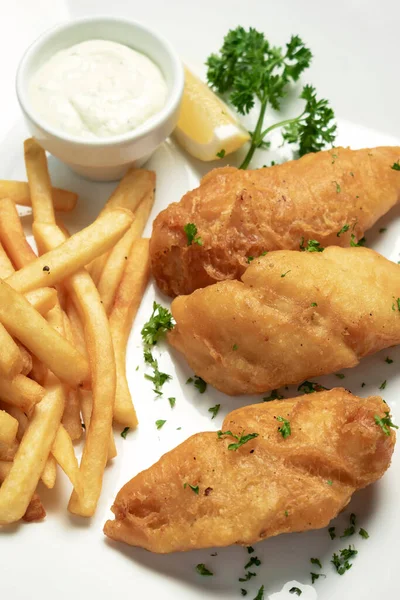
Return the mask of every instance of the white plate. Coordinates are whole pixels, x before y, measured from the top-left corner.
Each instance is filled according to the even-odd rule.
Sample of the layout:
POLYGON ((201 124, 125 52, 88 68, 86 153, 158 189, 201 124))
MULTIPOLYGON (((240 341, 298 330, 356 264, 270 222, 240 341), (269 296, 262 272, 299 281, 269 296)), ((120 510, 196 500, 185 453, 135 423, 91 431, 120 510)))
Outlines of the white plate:
MULTIPOLYGON (((107 468, 101 499, 95 517, 88 521, 69 515, 66 509, 70 486, 61 472, 54 490, 39 489, 48 514, 44 523, 19 525, 0 531, 1 596, 8 600, 37 599, 46 600, 132 598, 201 600, 205 595, 212 600, 241 598, 240 587, 246 587, 252 600, 263 583, 266 599, 287 600, 298 597, 287 593, 294 584, 303 589, 303 600, 363 600, 398 597, 396 572, 400 526, 397 516, 400 462, 397 450, 390 470, 380 482, 355 495, 351 505, 334 523, 340 531, 346 527, 351 510, 357 514, 358 524, 370 533, 368 541, 358 537, 331 541, 327 530, 280 536, 258 544, 255 554, 263 561, 250 585, 238 583, 249 554, 242 548, 222 549, 212 558, 213 549, 160 557, 141 550, 108 542, 101 532, 117 490, 131 477, 157 460, 162 454, 197 431, 219 428, 224 416, 232 409, 258 399, 228 397, 209 388, 203 396, 185 382, 192 373, 182 358, 161 346, 160 367, 174 377, 165 387, 164 399, 154 400, 150 382, 145 380, 140 330, 150 314, 153 299, 169 304, 150 284, 141 307, 129 342, 127 368, 140 423, 138 430, 124 440, 117 434, 118 458, 107 468), (359 551, 352 569, 340 578, 329 563, 332 553, 352 542, 359 551), (327 577, 310 586, 311 557, 319 557, 327 577), (216 575, 211 578, 201 577, 194 571, 197 563, 205 563, 216 575), (221 402, 219 416, 212 422, 207 408, 221 402), (168 420, 160 432, 155 429, 156 419, 168 420), (176 407, 172 411, 166 398, 176 396, 176 407)), ((320 2, 219 2, 217 15, 214 1, 205 0, 195 10, 192 2, 153 2, 146 6, 126 8, 125 0, 112 0, 113 14, 128 15, 153 25, 175 42, 183 57, 200 68, 205 57, 219 46, 228 28, 239 24, 263 27, 276 43, 284 43, 291 32, 299 32, 317 55, 310 80, 331 100, 339 115, 363 124, 357 126, 341 119, 338 143, 358 147, 400 143, 400 125, 398 117, 399 78, 395 76, 397 49, 395 22, 399 23, 400 9, 397 3, 380 2, 376 9, 363 3, 338 2, 323 11, 320 2), (396 134, 397 138, 377 133, 376 129, 396 134)), ((27 134, 15 104, 12 89, 12 73, 27 42, 58 19, 94 12, 90 0, 67 2, 48 0, 33 4, 28 0, 20 0, 17 8, 7 7, 8 26, 0 45, 0 51, 7 54, 2 94, 8 110, 0 115, 0 178, 25 178, 21 143, 27 134), (17 28, 17 13, 24 15, 17 28)), ((397 347, 364 360, 360 366, 347 372, 343 382, 332 376, 319 379, 328 387, 342 384, 360 396, 379 393, 379 385, 387 379, 384 395, 391 407, 395 422, 400 422, 400 407, 398 403, 400 351, 397 347), (389 365, 384 361, 387 355, 395 361, 389 365)), ((208 167, 188 158, 169 141, 160 148, 147 166, 157 171, 157 195, 152 217, 195 185, 208 167)), ((49 161, 53 184, 76 190, 80 196, 78 209, 64 221, 73 231, 92 221, 114 186, 86 182, 51 157, 49 161)), ((394 209, 366 234, 368 244, 393 261, 400 260, 400 209, 394 209), (387 232, 378 234, 381 227, 387 227, 387 232)), ((96 1, 97 14, 109 12, 106 1, 96 1)), ((277 157, 258 155, 257 165, 277 157)), ((24 224, 29 231, 30 217, 24 217, 24 224)))

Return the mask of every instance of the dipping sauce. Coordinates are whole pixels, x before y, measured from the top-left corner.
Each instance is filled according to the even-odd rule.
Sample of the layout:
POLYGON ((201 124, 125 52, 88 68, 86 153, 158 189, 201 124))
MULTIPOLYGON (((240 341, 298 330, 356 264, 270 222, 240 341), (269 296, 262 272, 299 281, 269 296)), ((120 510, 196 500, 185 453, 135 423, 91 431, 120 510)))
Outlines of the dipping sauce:
POLYGON ((89 139, 113 137, 134 130, 163 108, 167 97, 167 86, 159 68, 146 56, 122 44, 104 40, 88 40, 56 53, 33 74, 29 86, 29 94, 33 109, 51 126, 71 135, 89 139))

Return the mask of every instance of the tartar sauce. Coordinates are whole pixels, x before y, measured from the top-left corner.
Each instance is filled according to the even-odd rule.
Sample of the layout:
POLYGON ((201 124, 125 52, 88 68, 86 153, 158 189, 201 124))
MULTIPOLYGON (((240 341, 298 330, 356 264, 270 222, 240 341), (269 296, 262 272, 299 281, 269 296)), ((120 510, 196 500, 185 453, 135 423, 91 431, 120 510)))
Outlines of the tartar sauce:
POLYGON ((162 109, 167 98, 167 85, 158 67, 146 56, 124 45, 104 40, 89 40, 56 53, 33 74, 29 86, 29 94, 33 109, 50 125, 69 134, 89 139, 109 137, 123 134, 136 128, 162 109))

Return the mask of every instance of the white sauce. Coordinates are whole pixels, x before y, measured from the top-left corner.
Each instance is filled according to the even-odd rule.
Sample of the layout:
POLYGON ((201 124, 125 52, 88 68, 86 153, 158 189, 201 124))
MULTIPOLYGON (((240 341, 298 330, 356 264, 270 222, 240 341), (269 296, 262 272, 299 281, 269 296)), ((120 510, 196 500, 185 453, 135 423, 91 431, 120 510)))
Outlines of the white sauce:
POLYGON ((39 68, 30 80, 29 93, 33 109, 50 125, 74 136, 89 139, 110 137, 126 133, 136 128, 162 109, 168 96, 166 83, 158 67, 146 56, 126 46, 114 42, 101 40, 90 40, 58 52, 39 68))

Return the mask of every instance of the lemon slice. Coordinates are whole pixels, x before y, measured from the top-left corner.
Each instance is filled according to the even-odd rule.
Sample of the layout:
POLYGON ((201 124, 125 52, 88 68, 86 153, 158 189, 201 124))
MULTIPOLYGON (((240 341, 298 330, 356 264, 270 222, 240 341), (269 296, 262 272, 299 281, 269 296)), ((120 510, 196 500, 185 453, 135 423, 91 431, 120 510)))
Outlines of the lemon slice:
POLYGON ((185 67, 185 84, 179 119, 174 134, 180 145, 191 155, 203 161, 212 161, 227 155, 235 151, 245 144, 250 138, 248 133, 230 111, 227 105, 215 95, 213 91, 203 82, 185 67))

